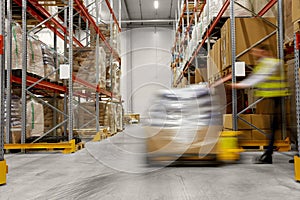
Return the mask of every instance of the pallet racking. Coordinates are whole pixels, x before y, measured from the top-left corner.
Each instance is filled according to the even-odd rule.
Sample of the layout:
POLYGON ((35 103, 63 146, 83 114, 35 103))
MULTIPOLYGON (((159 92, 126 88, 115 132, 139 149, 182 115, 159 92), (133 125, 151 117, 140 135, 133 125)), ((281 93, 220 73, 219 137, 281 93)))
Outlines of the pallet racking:
MULTIPOLYGON (((90 48, 95 54, 99 53, 100 45, 104 48, 106 52, 108 60, 107 64, 111 72, 113 71, 112 67, 115 60, 118 62, 118 67, 121 68, 121 60, 118 52, 113 45, 112 38, 105 37, 99 27, 103 23, 100 14, 104 9, 108 10, 110 18, 107 23, 109 27, 110 35, 112 37, 114 25, 116 26, 117 32, 121 32, 120 22, 121 18, 121 2, 115 7, 118 8, 118 16, 114 11, 113 0, 106 0, 102 2, 98 0, 90 1, 73 0, 69 1, 56 0, 51 2, 45 1, 41 2, 36 0, 9 0, 5 1, 1 1, 2 17, 1 25, 3 33, 1 35, 7 37, 1 37, 1 44, 6 46, 4 52, 7 56, 7 63, 4 67, 4 56, 1 57, 3 61, 2 63, 1 86, 1 110, 3 115, 1 121, 4 120, 4 106, 6 107, 6 121, 5 132, 2 125, 0 145, 2 153, 4 149, 23 149, 42 148, 46 149, 53 148, 73 149, 74 128, 73 105, 76 100, 80 102, 81 99, 95 103, 95 112, 89 113, 91 117, 96 123, 93 130, 98 133, 100 129, 99 118, 99 104, 100 100, 115 103, 121 106, 121 100, 119 96, 114 96, 112 87, 101 88, 97 82, 90 82, 81 78, 82 77, 73 75, 73 57, 78 49, 90 48), (55 70, 43 77, 34 75, 27 72, 27 40, 26 39, 46 28, 53 32, 53 46, 51 49, 44 44, 53 54, 55 59, 55 70), (32 141, 31 144, 26 144, 26 136, 27 128, 26 115, 27 107, 26 103, 27 95, 35 99, 44 106, 48 106, 53 111, 53 127, 43 133, 32 141), (11 91, 16 85, 21 88, 22 109, 21 144, 11 144, 11 125, 10 121, 11 105, 11 93, 6 91, 11 91), (12 23, 15 20, 22 23, 22 70, 12 70, 12 57, 10 56, 12 51, 12 23), (60 80, 50 81, 48 77, 59 72, 59 64, 63 63, 69 65, 68 80, 60 80), (67 137, 67 142, 42 145, 37 143, 51 133, 58 138, 57 131, 59 127, 63 132, 61 140, 65 141, 67 137), (64 41, 64 48, 62 53, 58 53, 58 37, 64 41), (63 99, 63 109, 59 109, 57 103, 58 99, 63 99), (5 34, 4 32, 4 18, 6 17, 8 26, 5 34), (57 119, 58 115, 64 116, 58 123, 57 119), (49 8, 56 8, 55 12, 50 13, 49 8), (96 31, 96 35, 92 35, 92 28, 96 31), (96 44, 90 44, 95 37, 96 44), (85 37, 81 38, 80 32, 84 33, 85 37), (53 105, 49 103, 49 98, 53 100, 53 105), (6 137, 6 145, 3 139, 4 133, 6 137), (4 105, 4 97, 6 95, 5 101, 6 105, 4 105), (62 63, 58 63, 61 57, 62 63), (19 13, 15 11, 17 8, 19 13), (17 14, 19 17, 15 18, 17 14)), ((96 56, 95 65, 99 65, 98 55, 96 56)), ((95 75, 97 80, 99 80, 99 75, 95 75)), ((99 72, 99 67, 96 67, 97 72, 99 72)), ((64 152, 70 153, 73 150, 64 152)), ((112 76, 110 82, 113 83, 112 76)))
MULTIPOLYGON (((175 72, 180 72, 179 77, 173 76, 173 86, 176 87, 181 83, 184 76, 187 72, 187 82, 190 83, 190 68, 193 64, 197 69, 199 61, 200 63, 202 58, 209 58, 209 54, 202 55, 201 49, 206 48, 208 52, 213 44, 211 41, 211 36, 218 37, 221 28, 228 17, 224 18, 223 16, 226 10, 230 9, 230 16, 229 14, 230 24, 231 44, 233 44, 231 47, 231 67, 223 70, 211 77, 208 81, 211 86, 215 87, 223 83, 231 80, 232 84, 236 82, 235 67, 236 60, 241 56, 270 37, 277 33, 278 48, 277 49, 279 59, 283 60, 284 56, 283 49, 283 0, 272 0, 268 2, 262 7, 258 13, 256 13, 248 9, 236 1, 232 0, 225 0, 218 12, 212 19, 205 22, 207 25, 204 32, 201 37, 201 40, 197 41, 195 48, 192 52, 190 57, 186 59, 183 58, 182 50, 187 46, 190 41, 188 36, 186 42, 185 35, 189 35, 190 26, 189 21, 185 29, 184 25, 184 17, 183 12, 189 12, 186 5, 191 4, 197 5, 200 1, 187 1, 183 0, 178 8, 179 13, 176 25, 174 28, 175 32, 175 43, 172 50, 173 54, 173 59, 171 66, 175 72), (273 7, 277 6, 278 13, 277 20, 277 26, 273 24, 271 25, 277 29, 272 32, 237 55, 235 44, 236 40, 235 31, 236 28, 235 23, 235 5, 244 9, 251 13, 253 17, 259 17, 266 21, 262 17, 273 7), (185 38, 182 42, 178 37, 185 38), (186 30, 181 32, 179 30, 186 30)), ((237 109, 237 90, 233 88, 231 92, 232 94, 232 114, 233 130, 238 131, 237 122, 238 119, 243 121, 266 136, 266 133, 247 121, 240 117, 240 115, 260 101, 261 101, 261 98, 240 112, 237 109)), ((266 146, 266 141, 245 141, 240 146, 266 146)), ((288 140, 280 140, 276 145, 284 150, 290 149, 288 140)), ((283 120, 282 135, 282 139, 286 138, 286 122, 283 120)), ((210 5, 210 0, 202 1, 205 4, 210 5)), ((209 5, 206 8, 206 13, 210 14, 209 5)), ((282 99, 282 108, 284 108, 285 101, 286 100, 282 99)), ((197 10, 194 10, 193 15, 198 15, 197 10)), ((285 116, 284 109, 281 116, 285 116)))

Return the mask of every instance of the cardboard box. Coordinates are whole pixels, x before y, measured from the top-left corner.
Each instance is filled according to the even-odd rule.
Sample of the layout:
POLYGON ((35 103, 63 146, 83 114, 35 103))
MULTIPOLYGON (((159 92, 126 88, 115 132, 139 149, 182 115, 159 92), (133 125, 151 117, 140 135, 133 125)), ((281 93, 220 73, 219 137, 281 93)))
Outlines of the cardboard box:
MULTIPOLYGON (((276 29, 268 23, 259 18, 235 18, 236 30, 236 56, 242 52, 271 33, 276 29)), ((232 56, 230 24, 230 20, 227 20, 221 30, 221 37, 223 38, 221 48, 223 60, 223 69, 231 65, 232 56)), ((269 45, 271 50, 273 55, 277 55, 277 39, 276 34, 264 41, 263 44, 269 45)), ((249 65, 256 65, 256 59, 251 55, 249 51, 247 53, 236 59, 239 61, 243 61, 249 65)), ((276 18, 263 18, 275 24, 276 24, 276 18)))
POLYGON ((269 140, 269 135, 270 137, 271 130, 267 130, 263 129, 265 130, 261 130, 267 134, 268 135, 265 135, 257 130, 252 130, 252 140, 269 140))
POLYGON ((202 79, 201 73, 199 68, 196 68, 195 71, 195 82, 196 84, 202 82, 203 82, 203 77, 202 79))
MULTIPOLYGON (((300 31, 300 18, 298 21, 294 22, 293 29, 293 33, 295 33, 300 31)), ((299 10, 299 12, 300 12, 300 11, 299 10)), ((295 34, 293 34, 293 35, 294 35, 295 34)))
MULTIPOLYGON (((271 130, 269 129, 263 129, 262 131, 266 133, 267 135, 262 134, 262 133, 257 130, 252 130, 252 139, 255 140, 269 140, 270 134, 271 134, 271 130)), ((283 139, 282 132, 281 130, 276 130, 275 133, 275 141, 282 140, 286 139, 284 137, 283 139)), ((288 137, 290 134, 290 133, 288 130, 286 132, 288 137)))
POLYGON ((298 0, 292 0, 292 21, 294 22, 300 19, 300 1, 298 0))
POLYGON ((259 114, 274 114, 275 112, 273 108, 274 107, 274 103, 272 99, 263 99, 263 100, 256 104, 256 113, 259 114))
POLYGON ((293 41, 294 34, 293 29, 292 12, 291 13, 292 7, 292 1, 290 0, 284 0, 284 29, 285 34, 284 41, 286 42, 293 41))
POLYGON ((190 130, 183 128, 165 128, 149 127, 145 127, 145 131, 147 135, 147 152, 153 154, 153 153, 158 154, 168 154, 174 155, 186 153, 191 154, 197 154, 202 153, 200 154, 211 153, 216 153, 216 144, 218 140, 219 132, 220 127, 216 126, 216 127, 210 126, 212 127, 206 127, 200 130, 190 130))
MULTIPOLYGON (((232 122, 232 114, 224 114, 223 117, 223 127, 226 129, 233 129, 232 122)), ((239 118, 237 122, 238 124, 237 123, 238 127, 238 130, 248 129, 252 129, 252 127, 241 120, 239 118)), ((251 123, 251 116, 246 114, 242 115, 239 116, 241 117, 250 123, 251 123)))
POLYGON ((241 134, 238 135, 238 139, 241 140, 251 140, 252 138, 252 131, 250 130, 243 130, 242 129, 241 134))
POLYGON ((251 114, 251 121, 253 125, 260 129, 271 129, 271 116, 269 115, 255 114, 251 114))

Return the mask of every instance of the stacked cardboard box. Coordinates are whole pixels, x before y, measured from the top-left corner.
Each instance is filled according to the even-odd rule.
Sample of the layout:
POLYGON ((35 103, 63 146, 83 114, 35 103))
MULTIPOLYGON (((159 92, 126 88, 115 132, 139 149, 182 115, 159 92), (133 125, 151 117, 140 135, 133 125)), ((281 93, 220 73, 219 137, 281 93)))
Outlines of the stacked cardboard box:
POLYGON ((100 47, 99 52, 98 58, 99 64, 97 70, 96 61, 96 50, 93 48, 84 48, 76 49, 75 52, 76 52, 73 57, 74 61, 73 71, 75 76, 92 84, 100 84, 100 88, 101 88, 105 87, 103 86, 105 78, 104 74, 106 73, 106 55, 104 50, 100 47), (97 72, 99 72, 98 75, 99 79, 97 80, 96 81, 97 76, 97 72))
POLYGON ((122 117, 123 115, 122 106, 118 104, 110 102, 100 102, 99 117, 99 124, 107 129, 109 133, 114 134, 118 131, 121 130, 123 130, 123 121, 122 117))
POLYGON ((299 13, 300 7, 300 1, 298 0, 292 0, 292 21, 294 22, 299 20, 300 18, 300 11, 299 13))
POLYGON ((284 29, 285 34, 284 41, 287 42, 293 41, 294 36, 293 29, 292 12, 291 13, 292 7, 292 1, 290 0, 284 0, 284 29))
POLYGON ((217 74, 218 73, 222 70, 222 66, 221 43, 221 39, 218 39, 214 45, 213 46, 209 53, 208 66, 208 78, 210 78, 217 74))
MULTIPOLYGON (((264 114, 243 114, 239 116, 254 126, 258 128, 267 134, 262 133, 238 118, 238 130, 242 132, 241 133, 238 137, 243 140, 268 140, 271 132, 271 119, 272 115, 264 114)), ((223 126, 225 130, 231 130, 233 129, 232 122, 232 114, 227 114, 223 115, 223 126)), ((275 139, 278 140, 283 140, 281 131, 277 130, 275 134, 275 139)))
MULTIPOLYGON (((242 52, 265 37, 271 33, 276 30, 274 27, 260 18, 235 18, 236 42, 236 56, 242 52)), ((223 26, 221 30, 221 43, 222 61, 222 65, 223 69, 231 65, 232 56, 231 39, 230 24, 230 20, 227 20, 223 26)), ((271 51, 272 51, 273 55, 277 55, 277 41, 276 34, 273 35, 266 40, 262 43, 269 46, 271 51)), ((256 65, 256 59, 248 52, 238 58, 239 61, 244 61, 248 65, 256 65)), ((273 18, 263 18, 275 24, 276 20, 273 18)))
POLYGON ((96 111, 95 102, 84 102, 74 106, 74 112, 73 110, 74 116, 74 121, 77 129, 95 129, 96 127, 95 115, 96 111))

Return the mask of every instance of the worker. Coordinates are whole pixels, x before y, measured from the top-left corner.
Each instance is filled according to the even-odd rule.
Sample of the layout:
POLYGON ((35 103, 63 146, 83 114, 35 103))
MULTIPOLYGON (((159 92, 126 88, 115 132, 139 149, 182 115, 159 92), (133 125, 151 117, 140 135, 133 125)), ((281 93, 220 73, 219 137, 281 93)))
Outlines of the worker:
POLYGON ((282 61, 273 57, 272 53, 267 45, 260 45, 260 46, 251 50, 252 55, 257 58, 257 65, 255 66, 251 75, 242 81, 231 86, 234 88, 240 89, 245 88, 255 87, 255 96, 260 97, 269 98, 273 100, 273 108, 274 114, 272 118, 271 125, 271 133, 269 136, 269 144, 267 150, 260 156, 254 159, 256 164, 272 164, 273 145, 274 143, 275 132, 279 127, 279 122, 281 110, 281 98, 289 95, 288 85, 285 78, 285 77, 281 71, 282 65, 282 61))

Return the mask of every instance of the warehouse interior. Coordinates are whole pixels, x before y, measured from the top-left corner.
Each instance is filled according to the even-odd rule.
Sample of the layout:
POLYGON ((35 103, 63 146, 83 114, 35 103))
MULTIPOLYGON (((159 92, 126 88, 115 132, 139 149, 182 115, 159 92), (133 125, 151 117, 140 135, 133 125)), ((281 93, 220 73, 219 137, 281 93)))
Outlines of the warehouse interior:
POLYGON ((300 21, 300 0, 68 0, 5 0, 0 2, 0 115, 0 199, 195 199, 300 199, 300 96, 299 77, 300 21))

